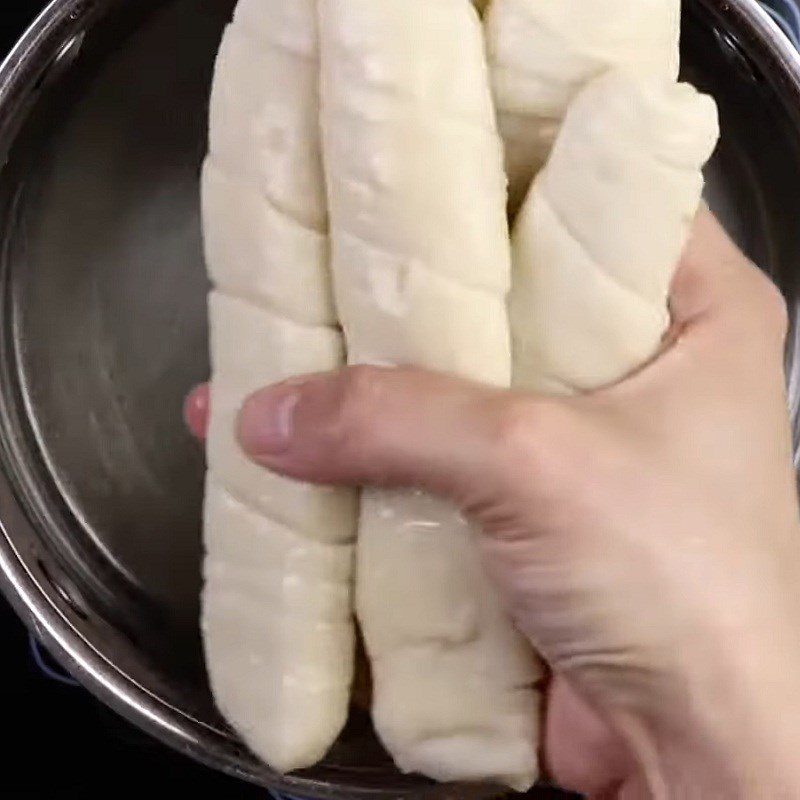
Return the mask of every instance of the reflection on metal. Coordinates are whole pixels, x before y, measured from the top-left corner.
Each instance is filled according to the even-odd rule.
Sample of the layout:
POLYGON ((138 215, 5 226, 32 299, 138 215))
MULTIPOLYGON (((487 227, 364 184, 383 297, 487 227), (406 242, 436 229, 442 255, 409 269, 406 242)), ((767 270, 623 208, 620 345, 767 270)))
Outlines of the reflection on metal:
POLYGON ((32 660, 43 676, 52 681, 74 688, 82 685, 59 666, 53 666, 50 662, 51 658, 35 636, 31 632, 29 635, 29 646, 32 660))
POLYGON ((790 40, 794 46, 800 49, 800 10, 797 4, 797 0, 761 0, 761 4, 775 21, 790 40))

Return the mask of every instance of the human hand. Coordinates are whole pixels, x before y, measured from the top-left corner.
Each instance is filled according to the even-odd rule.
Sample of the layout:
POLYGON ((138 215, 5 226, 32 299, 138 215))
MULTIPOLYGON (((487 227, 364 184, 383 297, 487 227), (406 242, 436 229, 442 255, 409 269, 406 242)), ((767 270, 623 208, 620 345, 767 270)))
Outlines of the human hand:
MULTIPOLYGON (((734 247, 708 212, 702 211, 674 283, 671 302, 674 325, 660 358, 619 384, 581 397, 556 399, 495 390, 419 370, 360 367, 293 380, 259 392, 246 403, 239 422, 243 449, 267 468, 313 482, 417 487, 448 497, 481 526, 486 564, 504 595, 515 620, 553 669, 545 739, 546 763, 559 783, 595 796, 800 797, 800 769, 795 764, 800 732, 800 680, 795 675, 800 661, 800 532, 783 377, 784 306, 775 288, 734 247)), ((192 395, 186 410, 192 428, 200 435, 205 426, 204 393, 192 395)))

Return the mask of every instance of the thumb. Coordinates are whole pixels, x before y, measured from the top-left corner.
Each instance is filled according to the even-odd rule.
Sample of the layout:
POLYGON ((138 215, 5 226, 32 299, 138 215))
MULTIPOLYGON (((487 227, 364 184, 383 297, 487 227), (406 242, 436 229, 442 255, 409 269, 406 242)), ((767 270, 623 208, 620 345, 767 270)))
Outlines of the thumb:
MULTIPOLYGON (((459 379, 414 369, 356 366, 334 373, 297 378, 259 391, 245 402, 239 417, 239 443, 251 459, 272 470, 297 479, 316 483, 416 487, 456 499, 472 493, 479 484, 483 494, 498 474, 504 420, 513 395, 459 379)), ((525 399, 526 407, 539 401, 525 399)))
MULTIPOLYGON (((786 305, 775 284, 744 255, 704 204, 699 210, 671 287, 670 308, 674 323, 680 327, 708 319, 723 331, 742 330, 759 340, 763 340, 765 331, 777 333, 780 339, 784 339, 786 324, 786 305)), ((773 343, 773 337, 768 337, 768 342, 773 343)))

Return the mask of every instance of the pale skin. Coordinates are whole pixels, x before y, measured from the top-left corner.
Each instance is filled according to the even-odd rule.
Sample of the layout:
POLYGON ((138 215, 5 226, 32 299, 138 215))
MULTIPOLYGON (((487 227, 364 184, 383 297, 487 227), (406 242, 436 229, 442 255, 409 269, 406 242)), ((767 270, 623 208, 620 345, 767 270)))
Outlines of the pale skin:
MULTIPOLYGON (((778 291, 734 246, 708 211, 702 210, 674 281, 670 304, 674 323, 661 354, 642 370, 614 386, 579 397, 558 399, 500 391, 419 370, 358 367, 293 380, 261 391, 248 400, 240 415, 239 441, 251 458, 271 469, 310 482, 417 487, 448 497, 481 526, 484 558, 517 624, 551 666, 543 750, 545 768, 558 783, 598 798, 797 798, 800 790, 800 529, 783 374, 786 310, 778 291)), ((207 394, 200 388, 186 402, 190 428, 202 437, 207 418, 207 394)))

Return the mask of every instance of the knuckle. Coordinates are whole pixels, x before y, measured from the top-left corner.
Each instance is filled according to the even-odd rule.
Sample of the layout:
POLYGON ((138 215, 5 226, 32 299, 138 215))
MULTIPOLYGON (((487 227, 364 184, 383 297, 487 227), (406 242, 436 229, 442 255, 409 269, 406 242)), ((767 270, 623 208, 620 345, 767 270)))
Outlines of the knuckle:
POLYGON ((520 398, 506 400, 496 416, 496 429, 494 433, 495 446, 501 472, 507 480, 516 481, 520 479, 542 483, 553 466, 553 442, 558 439, 561 425, 557 408, 546 400, 520 398))
POLYGON ((495 438, 497 443, 506 455, 517 455, 521 452, 527 452, 530 445, 536 441, 538 429, 541 423, 541 415, 529 400, 513 399, 505 402, 497 415, 497 424, 495 438))
POLYGON ((358 364, 342 372, 339 398, 337 426, 339 439, 351 440, 362 435, 374 416, 374 410, 380 407, 380 398, 383 393, 383 370, 377 367, 358 364))
POLYGON ((359 409, 370 405, 382 390, 384 370, 378 367, 366 365, 356 365, 347 369, 344 373, 344 399, 346 403, 359 409))

